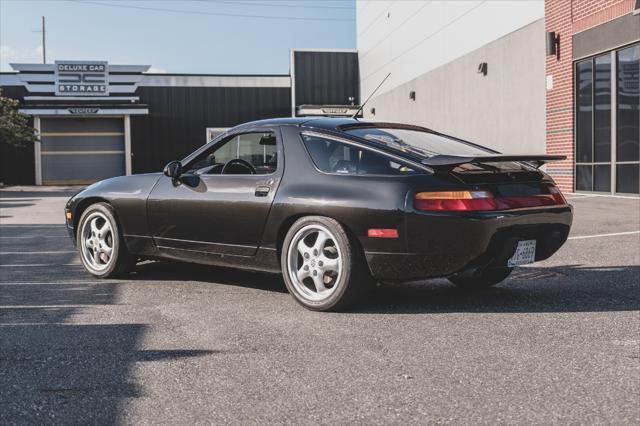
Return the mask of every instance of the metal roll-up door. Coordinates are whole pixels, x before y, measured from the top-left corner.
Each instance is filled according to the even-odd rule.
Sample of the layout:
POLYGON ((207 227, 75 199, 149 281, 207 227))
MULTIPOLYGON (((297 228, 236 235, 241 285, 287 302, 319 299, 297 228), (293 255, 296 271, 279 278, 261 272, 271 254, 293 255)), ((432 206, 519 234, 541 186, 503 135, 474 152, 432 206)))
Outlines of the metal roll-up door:
POLYGON ((86 184, 107 178, 125 174, 125 161, 124 122, 123 118, 42 118, 40 131, 41 135, 41 153, 42 183, 46 185, 61 184, 86 184))

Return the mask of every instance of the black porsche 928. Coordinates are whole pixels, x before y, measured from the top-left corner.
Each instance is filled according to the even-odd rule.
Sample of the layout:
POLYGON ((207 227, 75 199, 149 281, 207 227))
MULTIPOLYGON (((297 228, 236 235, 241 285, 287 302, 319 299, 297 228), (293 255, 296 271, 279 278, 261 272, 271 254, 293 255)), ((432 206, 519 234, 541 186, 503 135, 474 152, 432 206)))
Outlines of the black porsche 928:
POLYGON ((67 201, 65 221, 87 271, 100 278, 126 274, 140 259, 168 259, 278 273, 282 272, 288 290, 299 303, 312 310, 337 310, 363 297, 371 281, 403 281, 445 276, 456 285, 469 288, 492 286, 506 279, 514 267, 548 258, 566 242, 572 221, 572 209, 550 177, 539 168, 546 162, 565 158, 546 155, 504 155, 481 146, 420 127, 406 125, 331 118, 289 118, 252 122, 233 128, 180 161, 170 162, 161 173, 117 177, 93 184, 67 201))

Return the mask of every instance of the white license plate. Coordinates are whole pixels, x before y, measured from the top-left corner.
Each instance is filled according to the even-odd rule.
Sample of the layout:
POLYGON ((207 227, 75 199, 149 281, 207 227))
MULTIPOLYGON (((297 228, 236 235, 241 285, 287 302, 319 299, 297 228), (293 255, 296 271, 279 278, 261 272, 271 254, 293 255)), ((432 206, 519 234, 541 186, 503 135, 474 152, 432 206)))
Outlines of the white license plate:
POLYGON ((523 241, 519 241, 516 250, 514 254, 508 261, 508 267, 513 267, 521 265, 528 264, 535 262, 536 240, 525 240, 523 241))

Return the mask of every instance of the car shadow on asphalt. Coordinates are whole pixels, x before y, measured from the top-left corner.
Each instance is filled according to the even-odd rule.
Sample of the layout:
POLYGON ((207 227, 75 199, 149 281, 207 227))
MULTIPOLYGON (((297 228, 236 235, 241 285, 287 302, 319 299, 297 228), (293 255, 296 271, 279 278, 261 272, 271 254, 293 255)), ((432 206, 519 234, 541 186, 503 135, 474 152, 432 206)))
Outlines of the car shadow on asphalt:
POLYGON ((372 314, 379 313, 400 313, 404 314, 437 313, 487 313, 580 312, 631 311, 640 309, 640 295, 638 289, 638 284, 640 277, 640 266, 626 266, 599 268, 575 265, 552 267, 553 268, 531 267, 516 269, 510 278, 495 287, 471 291, 458 288, 452 285, 445 279, 397 284, 386 283, 376 289, 369 303, 363 305, 355 312, 372 314))
MULTIPOLYGON (((348 312, 361 314, 392 313, 407 314, 438 313, 559 312, 627 311, 640 309, 640 293, 638 287, 640 272, 640 266, 588 267, 577 265, 565 265, 556 267, 528 267, 516 269, 506 281, 493 288, 471 291, 459 289, 444 279, 427 280, 405 283, 382 283, 374 286, 368 297, 348 312)), ((287 289, 280 275, 244 271, 218 267, 171 262, 149 262, 137 266, 136 272, 126 278, 136 280, 183 281, 195 281, 221 285, 244 287, 273 292, 286 293, 287 289)))
POLYGON ((30 207, 34 206, 36 200, 32 199, 7 200, 0 198, 0 210, 9 209, 11 208, 30 207))
POLYGON ((280 274, 275 274, 204 265, 169 261, 147 262, 137 265, 134 272, 126 277, 130 280, 151 281, 194 281, 215 284, 235 286, 280 293, 287 293, 286 287, 280 274))
POLYGON ((0 424, 114 424, 118 422, 125 399, 144 395, 145 390, 133 381, 132 370, 138 362, 167 362, 172 360, 214 355, 220 351, 208 349, 145 349, 140 347, 149 325, 132 323, 100 324, 74 324, 70 322, 73 316, 82 314, 93 306, 117 304, 119 283, 110 282, 56 283, 39 284, 14 282, 1 282, 0 287, 0 384, 0 424))

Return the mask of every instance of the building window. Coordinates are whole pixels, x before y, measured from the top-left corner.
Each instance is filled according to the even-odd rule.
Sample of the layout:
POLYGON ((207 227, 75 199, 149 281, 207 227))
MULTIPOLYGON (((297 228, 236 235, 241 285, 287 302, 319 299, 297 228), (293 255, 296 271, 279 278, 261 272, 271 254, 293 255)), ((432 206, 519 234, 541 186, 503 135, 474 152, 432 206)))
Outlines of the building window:
POLYGON ((220 135, 224 133, 229 129, 227 128, 206 128, 206 137, 205 144, 208 143, 220 135))
POLYGON ((639 130, 640 112, 640 43, 632 46, 577 62, 575 68, 576 131, 575 132, 576 190, 615 193, 639 193, 640 179, 640 134, 639 130))
POLYGON ((640 61, 640 44, 617 51, 617 133, 616 138, 617 178, 618 192, 627 193, 639 193, 640 184, 640 61))

